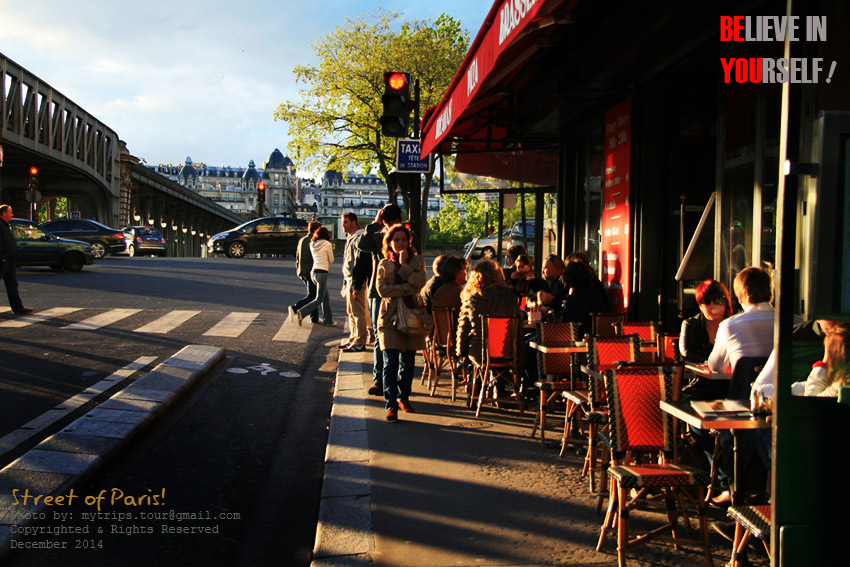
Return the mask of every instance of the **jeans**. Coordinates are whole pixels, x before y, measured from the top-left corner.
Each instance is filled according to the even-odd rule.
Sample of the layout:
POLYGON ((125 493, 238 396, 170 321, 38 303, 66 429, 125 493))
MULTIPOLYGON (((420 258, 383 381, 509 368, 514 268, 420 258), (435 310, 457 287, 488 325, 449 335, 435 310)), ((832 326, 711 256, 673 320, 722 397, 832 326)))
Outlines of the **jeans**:
POLYGON ((373 381, 381 391, 383 389, 383 375, 384 361, 383 354, 380 347, 380 342, 378 336, 378 319, 381 302, 381 298, 369 298, 369 306, 371 318, 371 323, 375 340, 374 347, 373 370, 373 381))
POLYGON ((328 272, 323 270, 313 270, 311 274, 312 279, 316 286, 316 294, 312 301, 297 311, 303 315, 317 309, 321 304, 322 310, 323 323, 327 324, 332 322, 332 316, 330 308, 330 301, 327 286, 328 272))
POLYGON ((416 351, 412 350, 401 351, 394 349, 383 350, 383 387, 386 409, 398 409, 398 400, 407 402, 411 393, 415 362, 416 351))
MULTIPOLYGON (((307 276, 299 276, 304 283, 307 290, 307 294, 299 300, 292 306, 294 310, 299 310, 310 302, 316 296, 316 286, 309 275, 307 276)), ((319 321, 318 310, 314 309, 310 314, 311 321, 315 323, 319 321)))
POLYGON ((4 262, 0 262, 0 279, 4 279, 8 299, 10 306, 13 312, 17 312, 23 310, 24 308, 18 292, 18 282, 16 276, 15 257, 7 257, 4 262))

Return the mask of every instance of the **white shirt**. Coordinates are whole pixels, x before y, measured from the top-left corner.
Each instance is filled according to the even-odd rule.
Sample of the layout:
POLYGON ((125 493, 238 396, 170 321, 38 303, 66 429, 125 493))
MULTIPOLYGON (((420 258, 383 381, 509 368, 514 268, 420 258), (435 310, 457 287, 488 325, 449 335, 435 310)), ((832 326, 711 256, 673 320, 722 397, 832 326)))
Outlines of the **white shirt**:
POLYGON ((719 372, 730 366, 734 368, 735 364, 743 357, 768 357, 773 349, 773 342, 775 311, 768 302, 746 306, 744 312, 729 318, 721 322, 718 329, 713 349, 708 360, 709 369, 714 372, 719 372))
POLYGON ((333 247, 330 241, 323 239, 310 242, 310 247, 313 258, 313 270, 328 270, 330 264, 334 262, 333 251, 333 247))

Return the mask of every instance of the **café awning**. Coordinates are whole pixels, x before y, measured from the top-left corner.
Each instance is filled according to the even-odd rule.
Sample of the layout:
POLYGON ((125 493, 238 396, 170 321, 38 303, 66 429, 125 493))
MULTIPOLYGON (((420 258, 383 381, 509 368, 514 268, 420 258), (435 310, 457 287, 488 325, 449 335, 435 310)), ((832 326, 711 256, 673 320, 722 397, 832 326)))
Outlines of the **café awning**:
POLYGON ((505 94, 527 84, 534 77, 545 70, 526 65, 541 47, 546 33, 556 25, 568 22, 568 13, 579 0, 496 0, 445 94, 437 106, 425 112, 422 138, 422 156, 435 152, 451 153, 454 140, 462 140, 464 149, 471 151, 501 149, 500 141, 508 136, 509 130, 505 117, 511 114, 511 98, 505 94))

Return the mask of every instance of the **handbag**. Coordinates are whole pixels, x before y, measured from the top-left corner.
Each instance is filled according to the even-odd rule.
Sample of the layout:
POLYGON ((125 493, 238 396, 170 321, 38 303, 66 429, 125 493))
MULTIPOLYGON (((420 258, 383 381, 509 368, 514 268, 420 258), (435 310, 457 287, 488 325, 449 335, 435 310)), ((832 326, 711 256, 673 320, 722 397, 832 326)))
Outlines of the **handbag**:
POLYGON ((430 335, 433 329, 433 320, 431 316, 427 311, 419 296, 409 296, 399 298, 394 321, 395 330, 400 334, 413 337, 418 337, 430 335), (412 306, 407 303, 415 304, 412 306))

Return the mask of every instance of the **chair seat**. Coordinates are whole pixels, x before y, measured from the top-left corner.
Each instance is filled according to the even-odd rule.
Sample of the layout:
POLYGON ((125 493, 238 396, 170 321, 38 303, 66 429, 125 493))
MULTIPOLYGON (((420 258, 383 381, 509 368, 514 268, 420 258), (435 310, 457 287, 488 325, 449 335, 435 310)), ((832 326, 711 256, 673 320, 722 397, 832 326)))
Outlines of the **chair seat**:
POLYGON ((574 403, 583 407, 589 406, 589 392, 586 390, 567 390, 562 393, 564 398, 574 403))
POLYGON ((566 381, 548 382, 541 382, 537 381, 539 382, 535 382, 535 386, 540 390, 545 391, 562 391, 568 389, 572 387, 571 382, 566 381))
POLYGON ((765 541, 770 538, 771 526, 771 505, 756 505, 752 506, 733 506, 728 509, 727 513, 728 517, 740 524, 748 531, 758 538, 765 541))
POLYGON ((659 487, 674 486, 707 485, 710 481, 709 473, 695 468, 681 465, 661 464, 646 464, 642 465, 621 465, 608 468, 608 475, 617 479, 621 487, 626 488, 659 487))
POLYGON ((599 424, 607 423, 609 418, 607 412, 598 411, 594 411, 586 414, 585 419, 588 423, 599 424))

